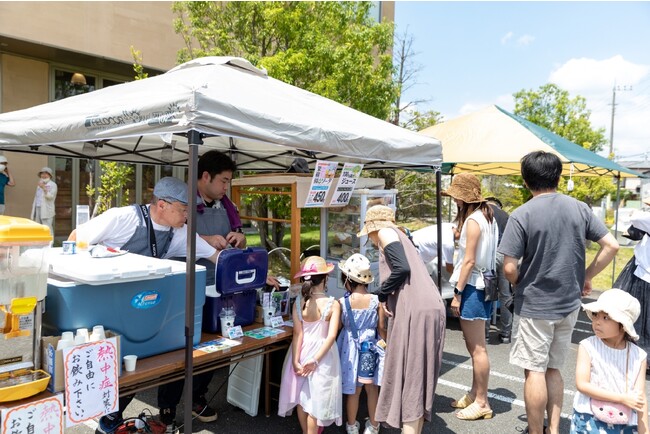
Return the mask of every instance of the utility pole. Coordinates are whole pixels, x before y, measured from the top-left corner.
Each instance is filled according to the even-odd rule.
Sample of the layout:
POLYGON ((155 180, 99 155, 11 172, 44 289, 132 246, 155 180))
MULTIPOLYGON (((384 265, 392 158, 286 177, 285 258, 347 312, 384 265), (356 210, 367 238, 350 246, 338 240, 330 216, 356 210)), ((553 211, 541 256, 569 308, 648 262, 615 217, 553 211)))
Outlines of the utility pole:
POLYGON ((618 86, 614 85, 612 92, 612 109, 611 118, 610 137, 609 156, 612 156, 613 152, 614 125, 616 101, 616 91, 631 91, 633 86, 618 86))
MULTIPOLYGON (((614 85, 613 89, 611 122, 610 133, 610 141, 609 158, 614 158, 613 151, 614 124, 616 101, 616 91, 631 91, 633 86, 623 86, 623 87, 614 85)), ((616 197, 615 214, 614 237, 618 238, 618 219, 620 203, 620 186, 621 180, 620 173, 617 177, 617 190, 616 197)), ((612 286, 614 285, 616 274, 616 256, 614 256, 612 263, 612 286)))

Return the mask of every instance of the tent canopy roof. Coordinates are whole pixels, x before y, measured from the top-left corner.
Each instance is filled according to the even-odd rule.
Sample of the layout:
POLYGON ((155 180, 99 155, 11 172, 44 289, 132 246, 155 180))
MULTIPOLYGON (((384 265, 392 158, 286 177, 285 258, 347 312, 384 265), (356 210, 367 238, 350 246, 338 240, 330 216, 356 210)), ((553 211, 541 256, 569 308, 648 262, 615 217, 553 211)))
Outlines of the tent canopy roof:
POLYGON ((205 57, 182 64, 162 75, 113 86, 62 100, 0 115, 0 150, 37 153, 51 155, 154 164, 186 165, 188 156, 186 136, 190 130, 200 132, 205 143, 199 147, 199 155, 212 148, 228 152, 241 170, 276 171, 286 170, 297 156, 310 161, 331 159, 364 163, 366 168, 437 167, 442 163, 441 145, 437 139, 412 132, 357 111, 328 99, 272 78, 243 59, 230 57, 205 57))
POLYGON ((442 141, 444 155, 443 168, 444 173, 470 172, 493 175, 520 175, 520 159, 528 153, 539 150, 555 153, 562 160, 564 168, 563 175, 569 175, 573 167, 573 175, 586 176, 612 175, 626 177, 638 177, 643 175, 596 154, 546 129, 493 105, 473 113, 456 118, 420 131, 421 134, 429 135, 442 141))

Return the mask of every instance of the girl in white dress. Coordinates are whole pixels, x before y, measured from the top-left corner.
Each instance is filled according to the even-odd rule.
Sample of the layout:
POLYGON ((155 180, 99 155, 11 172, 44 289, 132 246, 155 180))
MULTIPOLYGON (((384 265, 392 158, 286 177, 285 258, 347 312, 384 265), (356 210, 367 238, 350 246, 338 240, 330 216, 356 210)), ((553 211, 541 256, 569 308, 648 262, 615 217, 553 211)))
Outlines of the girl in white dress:
POLYGON ((325 291, 329 272, 333 271, 334 265, 317 256, 311 256, 302 261, 300 271, 295 277, 301 277, 302 290, 295 303, 292 314, 293 320, 293 341, 284 363, 280 392, 278 414, 283 417, 291 414, 295 406, 303 434, 317 434, 322 427, 335 423, 340 426, 342 422, 342 398, 339 353, 335 344, 341 312, 339 303, 332 297, 328 297, 325 291))

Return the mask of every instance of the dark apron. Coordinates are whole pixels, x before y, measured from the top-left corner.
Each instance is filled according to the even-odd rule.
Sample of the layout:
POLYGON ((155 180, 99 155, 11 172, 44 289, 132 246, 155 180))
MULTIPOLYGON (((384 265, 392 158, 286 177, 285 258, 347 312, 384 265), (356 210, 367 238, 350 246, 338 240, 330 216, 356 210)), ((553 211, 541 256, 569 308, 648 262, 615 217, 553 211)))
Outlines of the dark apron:
MULTIPOLYGON (((127 250, 131 253, 152 257, 150 237, 150 232, 141 210, 139 209, 139 205, 132 205, 134 208, 136 213, 139 217, 140 222, 131 238, 120 248, 123 250, 127 250)), ((163 231, 154 230, 156 244, 159 252, 158 257, 163 258, 168 250, 171 243, 172 233, 172 229, 163 231)))

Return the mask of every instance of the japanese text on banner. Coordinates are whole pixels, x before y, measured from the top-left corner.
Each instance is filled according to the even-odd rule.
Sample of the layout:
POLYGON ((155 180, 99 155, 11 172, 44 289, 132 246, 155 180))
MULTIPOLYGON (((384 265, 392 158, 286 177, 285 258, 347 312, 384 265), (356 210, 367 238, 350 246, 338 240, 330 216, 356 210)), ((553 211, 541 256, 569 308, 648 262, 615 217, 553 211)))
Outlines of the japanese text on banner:
POLYGON ((305 205, 305 207, 320 207, 324 206, 327 194, 335 176, 338 165, 338 162, 320 161, 320 160, 316 162, 312 181, 305 205))
POLYGON ((54 396, 22 405, 1 410, 0 417, 2 421, 0 428, 0 434, 64 434, 63 417, 63 396, 60 394, 54 396))
POLYGON ((357 182, 360 176, 363 166, 362 164, 349 163, 345 163, 339 177, 338 183, 330 201, 329 206, 335 207, 336 206, 344 206, 348 204, 357 182))
POLYGON ((63 357, 64 363, 65 389, 67 406, 66 421, 68 427, 118 410, 118 369, 117 338, 113 337, 106 340, 99 341, 64 349, 63 357))

